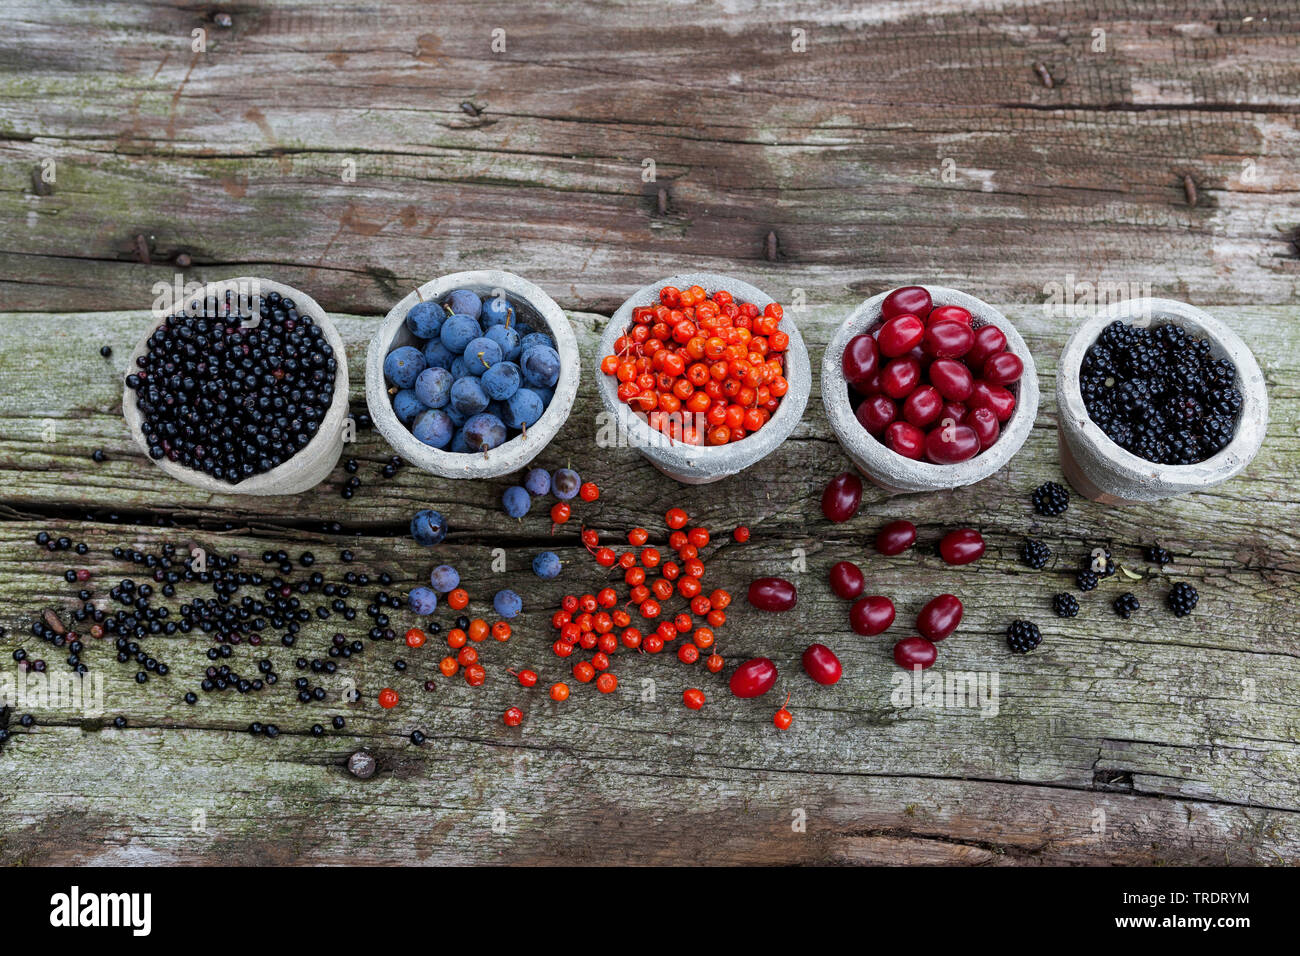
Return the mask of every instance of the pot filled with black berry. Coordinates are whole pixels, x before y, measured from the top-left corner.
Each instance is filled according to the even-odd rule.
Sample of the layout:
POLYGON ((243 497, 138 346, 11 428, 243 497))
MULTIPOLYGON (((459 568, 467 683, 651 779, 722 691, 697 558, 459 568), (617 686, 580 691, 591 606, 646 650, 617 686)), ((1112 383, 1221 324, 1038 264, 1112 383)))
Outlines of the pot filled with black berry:
POLYGON ((1106 503, 1125 504, 1157 500, 1208 488, 1232 478, 1248 465, 1261 447, 1267 424, 1267 391, 1262 371, 1246 344, 1221 321, 1188 304, 1172 300, 1148 298, 1118 303, 1083 323, 1067 343, 1061 357, 1057 379, 1058 431, 1063 470, 1070 483, 1084 496, 1106 503))
POLYGON ((256 277, 238 277, 205 285, 157 312, 164 313, 131 354, 125 381, 123 413, 133 438, 153 462, 169 475, 208 492, 247 495, 291 495, 315 486, 331 472, 341 455, 348 404, 348 371, 343 341, 327 314, 309 295, 280 283, 256 277))

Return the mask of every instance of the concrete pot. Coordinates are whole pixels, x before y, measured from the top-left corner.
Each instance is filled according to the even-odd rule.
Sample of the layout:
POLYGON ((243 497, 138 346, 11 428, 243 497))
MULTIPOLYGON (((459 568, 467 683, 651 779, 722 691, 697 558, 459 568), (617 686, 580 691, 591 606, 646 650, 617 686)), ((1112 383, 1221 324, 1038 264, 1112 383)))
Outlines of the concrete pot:
POLYGON ((967 293, 941 286, 925 285, 935 305, 957 305, 966 309, 973 315, 973 327, 995 324, 1007 338, 1007 349, 1021 358, 1024 368, 1021 380, 1009 389, 1017 396, 1016 406, 993 446, 965 462, 949 465, 906 459, 870 435, 855 417, 842 367, 842 357, 848 342, 857 335, 873 331, 881 324, 881 308, 888 291, 871 297, 854 310, 837 331, 824 353, 822 368, 822 398, 833 431, 849 457, 870 480, 890 493, 928 492, 964 486, 983 480, 1003 468, 1023 445, 1033 425, 1039 404, 1039 389, 1034 358, 1013 324, 995 308, 967 293))
MULTIPOLYGON (((314 487, 333 470, 342 452, 344 427, 348 414, 349 377, 345 346, 331 319, 315 300, 299 290, 277 282, 255 277, 239 277, 206 284, 202 290, 184 301, 184 310, 213 296, 224 302, 226 291, 246 294, 253 289, 258 296, 274 291, 295 301, 301 314, 310 315, 320 326, 338 361, 333 399, 313 439, 292 458, 269 471, 233 484, 218 480, 202 472, 187 468, 164 458, 154 461, 155 465, 174 478, 211 493, 258 496, 295 494, 314 487)), ((142 418, 136 404, 134 390, 124 387, 123 412, 129 430, 136 443, 148 456, 148 447, 142 431, 142 418)), ((160 323, 154 322, 132 352, 128 362, 128 371, 137 368, 136 359, 146 353, 148 339, 160 323)))
POLYGON ((575 335, 564 312, 542 289, 517 275, 497 270, 478 270, 451 274, 427 282, 406 296, 389 311, 368 347, 366 367, 366 401, 374 424, 393 449, 407 461, 428 472, 446 478, 491 478, 511 473, 528 465, 548 444, 567 420, 577 395, 580 363, 575 335), (458 453, 438 449, 419 441, 395 415, 383 370, 384 359, 392 350, 416 342, 403 322, 409 309, 422 299, 437 300, 459 287, 469 289, 485 297, 502 290, 511 301, 522 307, 520 318, 536 330, 546 329, 555 341, 562 367, 552 400, 535 426, 486 453, 458 453))
POLYGON ((1143 298, 1117 303, 1081 324, 1070 338, 1061 355, 1057 377, 1058 435, 1063 472, 1075 489, 1088 498, 1109 504, 1130 504, 1157 500, 1218 485, 1243 470, 1258 452, 1265 434, 1268 414, 1266 385, 1261 369, 1245 343, 1223 323, 1189 304, 1167 299, 1143 298), (1216 455, 1198 464, 1176 466, 1151 463, 1117 445, 1089 418, 1080 390, 1080 366, 1087 350, 1109 323, 1118 319, 1142 326, 1173 323, 1211 342, 1213 356, 1230 360, 1236 365, 1243 402, 1234 439, 1216 455))
MULTIPOLYGON (((802 417, 812 384, 808 351, 788 312, 778 327, 791 338, 786 354, 786 377, 790 387, 773 416, 762 428, 737 442, 721 446, 694 445, 671 439, 651 427, 618 398, 616 378, 597 370, 598 387, 609 419, 617 425, 617 443, 633 445, 660 471, 686 485, 708 484, 739 472, 765 457, 785 440, 802 417)), ((697 284, 711 293, 726 288, 738 301, 748 301, 762 308, 775 301, 750 283, 714 273, 683 273, 660 280, 640 288, 621 305, 604 329, 597 360, 614 352, 614 342, 630 326, 634 308, 659 302, 659 291, 668 284, 681 289, 697 284)))

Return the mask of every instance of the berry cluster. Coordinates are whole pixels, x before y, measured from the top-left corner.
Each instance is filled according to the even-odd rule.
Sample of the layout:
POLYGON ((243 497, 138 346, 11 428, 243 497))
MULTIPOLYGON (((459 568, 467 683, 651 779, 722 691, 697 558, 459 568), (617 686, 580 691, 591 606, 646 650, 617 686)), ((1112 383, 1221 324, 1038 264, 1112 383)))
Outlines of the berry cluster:
POLYGON ((738 302, 724 289, 710 296, 698 285, 682 290, 667 285, 659 291, 659 305, 635 307, 630 327, 614 343, 615 352, 602 358, 601 371, 618 380, 617 396, 653 428, 675 440, 697 445, 723 445, 740 440, 763 427, 776 411, 788 389, 784 356, 790 337, 779 328, 784 312, 778 303, 770 303, 761 310, 754 303, 738 302))
POLYGON ((1080 391, 1090 417, 1115 443, 1139 457, 1159 464, 1186 465, 1205 460, 1222 450, 1232 439, 1243 398, 1235 386, 1237 374, 1234 364, 1226 358, 1214 358, 1210 342, 1189 334, 1183 327, 1169 323, 1145 329, 1116 320, 1106 327, 1085 355, 1081 368, 1080 391))
POLYGON ((847 343, 840 365, 854 398, 856 417, 866 431, 902 457, 948 465, 968 460, 993 444, 1016 406, 1016 395, 1009 389, 1023 374, 1023 361, 1007 348, 1006 336, 993 324, 974 328, 971 312, 957 305, 934 306, 929 292, 921 286, 895 288, 881 303, 882 326, 873 334, 857 335, 847 343))
MULTIPOLYGON (((538 422, 550 402, 562 369, 554 338, 520 318, 525 308, 501 294, 483 298, 470 289, 456 289, 441 302, 421 301, 409 310, 403 323, 416 344, 397 347, 386 356, 382 369, 391 391, 394 415, 424 444, 458 453, 487 452, 538 422)), ((527 316, 532 323, 543 325, 542 319, 527 316)))
POLYGON ((137 368, 126 377, 126 385, 134 390, 150 458, 166 459, 233 485, 279 466, 309 444, 333 400, 338 361, 320 326, 311 317, 300 313, 294 301, 274 291, 261 298, 258 316, 241 316, 229 297, 212 310, 206 302, 201 313, 169 315, 147 340, 147 352, 137 359, 137 368))

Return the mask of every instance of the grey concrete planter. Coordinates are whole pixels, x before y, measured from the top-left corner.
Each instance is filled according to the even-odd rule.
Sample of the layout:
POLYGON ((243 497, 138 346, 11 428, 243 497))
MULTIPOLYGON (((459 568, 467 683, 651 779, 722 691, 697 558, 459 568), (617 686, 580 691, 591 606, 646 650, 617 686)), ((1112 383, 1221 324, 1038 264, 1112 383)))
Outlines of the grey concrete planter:
POLYGON ((1093 500, 1115 504, 1147 502, 1208 488, 1228 480, 1246 467, 1260 449, 1266 430, 1268 413, 1267 391, 1262 371, 1246 344, 1224 324, 1196 307, 1174 300, 1146 297, 1117 303, 1080 325, 1063 349, 1057 375, 1058 432, 1062 465, 1067 479, 1080 493, 1093 500), (1211 342, 1214 357, 1230 359, 1236 366, 1243 402, 1234 439, 1216 455, 1198 464, 1175 466, 1152 463, 1133 454, 1113 442, 1088 416, 1080 390, 1080 369, 1085 354, 1107 324, 1117 319, 1141 326, 1174 323, 1211 342))
MULTIPOLYGON (((616 428, 598 428, 598 444, 616 443, 632 445, 660 471, 686 485, 706 484, 733 475, 761 460, 786 439, 802 417, 811 388, 811 370, 807 349, 788 312, 778 327, 791 338, 786 354, 786 378, 790 387, 770 420, 758 431, 725 446, 695 445, 673 440, 650 427, 643 418, 618 399, 616 378, 597 370, 598 387, 608 418, 616 428)), ((614 352, 614 342, 629 327, 635 307, 657 303, 660 290, 669 284, 682 289, 697 284, 711 293, 726 288, 738 301, 748 301, 762 308, 775 301, 755 286, 732 277, 709 273, 683 273, 656 281, 637 290, 620 307, 604 329, 597 360, 614 352)))
MULTIPOLYGON (((273 291, 294 300, 302 314, 311 316, 320 326, 333 351, 338 364, 333 399, 313 439, 292 458, 273 469, 235 484, 230 484, 163 458, 153 463, 172 477, 210 493, 265 496, 295 494, 316 486, 333 470, 342 453, 344 428, 348 413, 349 377, 345 346, 331 319, 315 300, 301 291, 280 283, 256 277, 237 277, 207 284, 201 291, 185 301, 183 309, 212 295, 221 301, 228 290, 236 293, 255 288, 261 296, 273 291)), ((135 402, 135 391, 124 387, 123 413, 132 437, 147 455, 149 450, 141 428, 142 419, 135 402)), ((128 369, 136 369, 136 359, 147 352, 147 340, 160 323, 154 322, 132 352, 128 362, 128 369)))
POLYGON ((428 472, 445 478, 487 478, 508 474, 526 466, 546 447, 568 418, 577 395, 580 363, 576 340, 568 319, 558 305, 538 286, 514 274, 497 270, 478 270, 451 274, 427 282, 392 307, 368 346, 366 367, 366 401, 374 424, 393 449, 407 461, 428 472), (501 289, 511 300, 526 307, 533 314, 521 317, 540 331, 542 323, 555 342, 562 366, 552 399, 538 422, 524 433, 485 453, 458 453, 438 449, 419 441, 396 417, 382 368, 388 352, 416 341, 403 322, 408 310, 421 300, 438 300, 457 288, 466 288, 488 297, 501 289))
POLYGON ((825 351, 822 366, 822 398, 833 431, 849 457, 870 480, 891 493, 909 493, 941 490, 969 485, 989 477, 1005 466, 1022 446, 1034 424, 1039 402, 1039 389, 1034 358, 1013 324, 995 308, 967 293, 941 286, 925 285, 935 305, 960 305, 973 315, 973 327, 994 324, 1006 335, 1008 349, 1022 359, 1024 370, 1020 381, 1009 388, 1017 398, 1016 406, 993 446, 965 462, 949 465, 908 459, 894 452, 867 432, 856 418, 842 370, 842 357, 848 342, 857 335, 873 331, 881 322, 881 307, 888 291, 865 300, 842 324, 825 351))

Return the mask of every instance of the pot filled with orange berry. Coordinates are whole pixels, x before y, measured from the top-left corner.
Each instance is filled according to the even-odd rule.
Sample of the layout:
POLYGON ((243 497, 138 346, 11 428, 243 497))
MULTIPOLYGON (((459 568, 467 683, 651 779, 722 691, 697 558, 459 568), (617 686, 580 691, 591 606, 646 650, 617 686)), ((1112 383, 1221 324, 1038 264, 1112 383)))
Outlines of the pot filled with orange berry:
POLYGON ((735 474, 766 456, 783 442, 801 418, 810 391, 811 375, 808 353, 797 328, 776 301, 751 284, 729 277, 702 272, 672 276, 639 289, 614 314, 601 338, 599 388, 606 409, 598 428, 598 445, 634 447, 664 473, 685 484, 705 484, 735 474))
POLYGON ((844 322, 826 349, 822 370, 823 400, 831 426, 848 455, 873 482, 891 492, 933 491, 968 485, 989 477, 1007 464, 1028 437, 1038 409, 1039 390, 1033 357, 1012 323, 998 310, 970 294, 940 286, 904 286, 865 300, 844 322))

